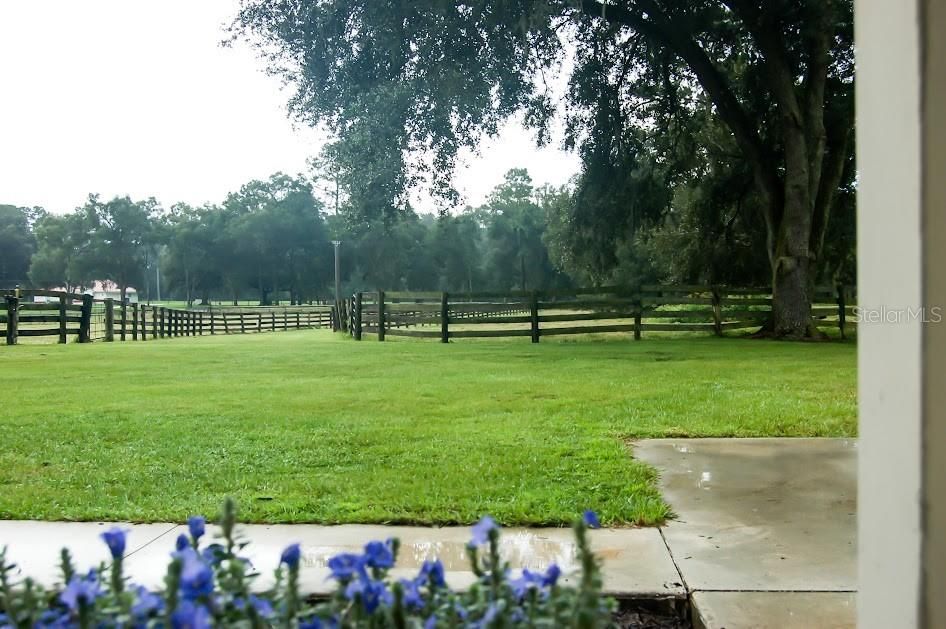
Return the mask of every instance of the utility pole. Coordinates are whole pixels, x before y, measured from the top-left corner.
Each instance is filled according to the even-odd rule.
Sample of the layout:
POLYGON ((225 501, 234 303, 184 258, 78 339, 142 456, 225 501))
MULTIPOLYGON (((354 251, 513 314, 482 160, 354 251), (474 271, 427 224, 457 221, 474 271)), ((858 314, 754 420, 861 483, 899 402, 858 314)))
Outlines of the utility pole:
POLYGON ((335 301, 336 305, 341 304, 340 289, 340 248, 341 240, 333 240, 332 243, 334 246, 335 279, 335 301))

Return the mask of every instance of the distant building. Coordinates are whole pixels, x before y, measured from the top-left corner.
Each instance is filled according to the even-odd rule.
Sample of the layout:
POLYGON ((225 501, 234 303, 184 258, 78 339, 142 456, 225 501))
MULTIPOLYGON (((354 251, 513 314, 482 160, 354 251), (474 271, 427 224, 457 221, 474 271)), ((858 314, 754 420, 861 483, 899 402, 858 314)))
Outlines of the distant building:
MULTIPOLYGON (((94 299, 98 300, 103 299, 113 299, 117 302, 121 301, 120 289, 117 284, 109 280, 95 280, 91 286, 82 291, 85 294, 92 295, 94 299)), ((137 290, 132 287, 127 287, 125 293, 125 299, 126 303, 139 303, 137 290)), ((54 298, 36 296, 35 302, 43 302, 54 301, 54 298)), ((57 287, 50 290, 67 292, 64 287, 57 287)))

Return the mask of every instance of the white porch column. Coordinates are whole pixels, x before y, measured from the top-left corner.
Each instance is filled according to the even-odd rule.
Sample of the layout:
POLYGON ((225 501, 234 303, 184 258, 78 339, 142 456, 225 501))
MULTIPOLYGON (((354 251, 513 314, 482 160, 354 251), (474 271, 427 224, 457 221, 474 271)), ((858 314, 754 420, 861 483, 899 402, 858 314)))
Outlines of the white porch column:
POLYGON ((884 321, 858 324, 860 453, 859 458, 859 625, 863 627, 946 627, 946 502, 946 322, 935 322, 946 304, 946 69, 943 36, 946 31, 946 3, 941 0, 856 0, 858 213, 858 302, 864 318, 878 312, 884 321), (929 323, 912 318, 911 313, 920 313, 929 323))

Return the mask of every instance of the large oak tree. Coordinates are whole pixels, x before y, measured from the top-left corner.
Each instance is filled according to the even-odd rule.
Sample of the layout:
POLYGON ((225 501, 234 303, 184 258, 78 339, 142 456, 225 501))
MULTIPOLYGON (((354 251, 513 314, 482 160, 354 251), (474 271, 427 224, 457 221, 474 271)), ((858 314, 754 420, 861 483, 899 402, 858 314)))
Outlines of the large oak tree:
POLYGON ((704 101, 728 130, 751 171, 766 231, 774 298, 771 332, 782 337, 811 334, 810 299, 813 261, 821 254, 827 222, 849 152, 853 122, 852 6, 849 0, 469 0, 460 3, 441 0, 245 0, 232 31, 256 41, 278 71, 298 88, 290 106, 312 124, 326 124, 337 135, 345 182, 365 215, 395 213, 405 205, 405 190, 427 175, 446 197, 459 147, 473 147, 517 111, 544 137, 558 104, 543 84, 558 69, 588 70, 590 60, 599 62, 600 88, 591 99, 570 99, 570 136, 588 156, 603 118, 617 111, 622 123, 653 134, 674 117, 673 107, 694 108, 704 101))

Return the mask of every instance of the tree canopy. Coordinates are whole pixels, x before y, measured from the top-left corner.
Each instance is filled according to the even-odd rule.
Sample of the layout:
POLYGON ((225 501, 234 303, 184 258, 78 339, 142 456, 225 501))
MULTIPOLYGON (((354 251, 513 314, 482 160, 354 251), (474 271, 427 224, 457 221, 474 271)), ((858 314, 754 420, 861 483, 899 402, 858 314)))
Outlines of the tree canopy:
POLYGON ((772 333, 788 337, 811 334, 810 289, 827 253, 844 248, 824 245, 828 235, 852 231, 831 226, 838 195, 852 186, 853 68, 852 4, 850 0, 698 0, 628 0, 622 3, 587 0, 442 1, 346 0, 247 0, 232 27, 233 36, 250 38, 297 90, 290 105, 300 118, 334 130, 339 177, 358 212, 369 219, 394 217, 407 210, 406 191, 425 179, 446 200, 455 198, 450 182, 459 149, 473 146, 517 111, 545 142, 557 114, 565 119, 566 145, 578 151, 584 164, 568 223, 576 229, 561 244, 589 242, 606 245, 606 251, 585 261, 589 276, 599 277, 616 269, 641 228, 698 220, 699 227, 737 226, 732 212, 745 214, 737 227, 767 263, 774 294, 772 333), (567 73, 568 89, 563 104, 547 86, 558 72, 567 73), (692 202, 683 209, 674 203, 683 190, 692 202), (751 189, 740 195, 741 182, 751 189))

